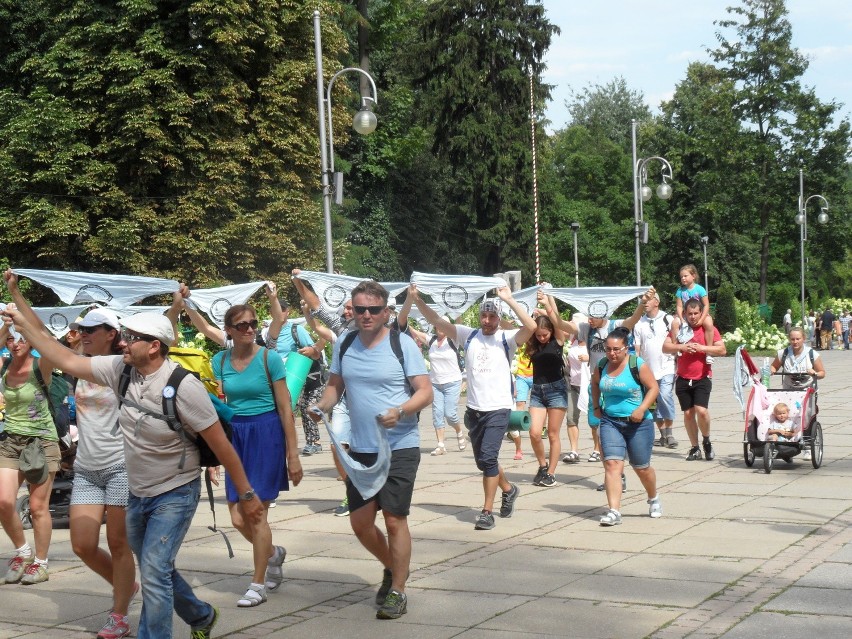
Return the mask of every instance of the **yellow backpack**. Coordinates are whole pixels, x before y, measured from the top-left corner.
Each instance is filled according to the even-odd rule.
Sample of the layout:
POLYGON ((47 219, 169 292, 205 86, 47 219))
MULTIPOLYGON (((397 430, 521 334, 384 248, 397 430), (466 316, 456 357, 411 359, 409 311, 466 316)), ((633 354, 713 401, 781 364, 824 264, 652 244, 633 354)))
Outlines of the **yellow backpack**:
POLYGON ((176 363, 196 376, 214 396, 218 395, 218 385, 213 373, 210 357, 204 350, 195 348, 170 347, 169 352, 169 358, 176 363))

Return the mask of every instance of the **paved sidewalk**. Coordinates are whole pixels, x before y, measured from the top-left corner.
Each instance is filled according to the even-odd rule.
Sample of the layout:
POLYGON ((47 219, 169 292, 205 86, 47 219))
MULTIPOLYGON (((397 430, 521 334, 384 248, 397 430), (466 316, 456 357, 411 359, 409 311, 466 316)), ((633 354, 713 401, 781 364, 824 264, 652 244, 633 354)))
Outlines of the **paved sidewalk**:
MULTIPOLYGON (((237 558, 229 560, 221 537, 207 530, 212 518, 204 500, 178 558, 179 567, 201 596, 222 609, 214 637, 313 639, 336 636, 358 639, 381 637, 491 639, 691 637, 849 637, 852 633, 852 435, 851 353, 822 352, 829 377, 820 385, 820 416, 826 443, 824 465, 816 471, 808 461, 779 462, 768 476, 759 462, 751 470, 743 464, 741 410, 731 391, 732 358, 718 358, 711 409, 716 460, 686 462, 687 443, 680 423, 676 433, 682 444, 676 450, 653 449, 664 516, 654 521, 647 516, 646 498, 631 470, 623 503, 624 525, 606 530, 597 524, 606 499, 594 489, 603 477, 600 463, 561 464, 554 489, 531 486, 536 464, 525 438, 525 461, 512 461, 513 446, 507 442, 500 456, 509 476, 522 489, 514 517, 499 520, 493 531, 474 531, 473 521, 481 506, 481 482, 469 449, 458 453, 454 437, 448 437, 448 455, 433 458, 434 435, 428 410, 421 415, 422 457, 410 523, 414 540, 408 614, 398 621, 377 621, 373 601, 382 570, 354 539, 347 519, 331 515, 344 493, 327 452, 304 459, 306 479, 270 512, 275 542, 288 548, 284 585, 257 609, 238 609, 235 602, 248 583, 251 547, 228 527, 237 558)), ((67 528, 53 534, 50 581, 36 586, 0 585, 0 638, 25 637, 77 639, 94 637, 111 607, 110 588, 72 555, 67 528)), ((216 512, 220 525, 229 523, 221 492, 216 512)), ((175 617, 175 637, 188 637, 189 629, 175 617)), ((0 542, 1 560, 10 558, 10 545, 5 535, 0 542)), ((587 428, 581 429, 581 444, 587 454, 592 443, 587 428)), ((141 608, 138 600, 130 609, 134 629, 141 608)))

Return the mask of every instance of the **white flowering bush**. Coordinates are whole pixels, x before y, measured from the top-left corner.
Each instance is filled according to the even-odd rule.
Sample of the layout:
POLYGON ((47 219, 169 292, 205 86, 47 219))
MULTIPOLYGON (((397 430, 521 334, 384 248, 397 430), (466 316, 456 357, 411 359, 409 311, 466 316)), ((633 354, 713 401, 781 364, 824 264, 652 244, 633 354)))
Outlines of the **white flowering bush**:
POLYGON ((725 343, 733 346, 728 350, 732 350, 741 345, 752 351, 775 351, 785 347, 788 343, 788 339, 782 330, 774 326, 767 324, 759 314, 757 308, 747 303, 735 300, 738 327, 732 332, 727 333, 722 336, 725 343))

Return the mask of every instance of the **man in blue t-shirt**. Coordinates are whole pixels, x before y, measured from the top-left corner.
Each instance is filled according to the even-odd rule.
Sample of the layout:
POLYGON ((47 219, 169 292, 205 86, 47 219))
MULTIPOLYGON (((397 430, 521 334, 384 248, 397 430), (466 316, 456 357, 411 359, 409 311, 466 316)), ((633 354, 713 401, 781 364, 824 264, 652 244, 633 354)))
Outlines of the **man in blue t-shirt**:
POLYGON ((378 463, 381 433, 376 425, 386 428, 391 454, 389 474, 385 484, 372 498, 364 499, 349 477, 346 481, 351 526, 364 547, 381 561, 384 567, 383 581, 376 597, 378 619, 396 619, 406 612, 407 600, 404 590, 410 567, 411 539, 407 522, 416 474, 420 459, 418 412, 432 403, 432 388, 420 350, 407 335, 392 332, 386 325, 389 318, 388 291, 375 281, 363 281, 352 290, 352 300, 358 334, 350 334, 336 342, 327 386, 320 401, 308 412, 315 421, 321 418, 313 409, 329 413, 345 391, 351 424, 349 456, 368 467, 378 463), (378 508, 382 509, 387 531, 387 539, 375 523, 378 508))

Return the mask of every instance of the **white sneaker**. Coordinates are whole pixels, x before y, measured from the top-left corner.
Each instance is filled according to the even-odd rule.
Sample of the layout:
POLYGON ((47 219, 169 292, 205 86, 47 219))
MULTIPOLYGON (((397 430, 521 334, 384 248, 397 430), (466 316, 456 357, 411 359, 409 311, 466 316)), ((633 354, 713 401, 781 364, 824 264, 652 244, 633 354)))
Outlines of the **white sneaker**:
POLYGON ((646 500, 649 505, 649 514, 651 518, 658 518, 662 516, 662 507, 658 496, 653 499, 646 500))
POLYGON ((810 448, 805 448, 802 454, 802 459, 807 461, 811 461, 812 457, 810 448))

